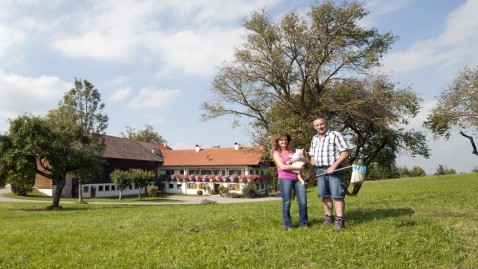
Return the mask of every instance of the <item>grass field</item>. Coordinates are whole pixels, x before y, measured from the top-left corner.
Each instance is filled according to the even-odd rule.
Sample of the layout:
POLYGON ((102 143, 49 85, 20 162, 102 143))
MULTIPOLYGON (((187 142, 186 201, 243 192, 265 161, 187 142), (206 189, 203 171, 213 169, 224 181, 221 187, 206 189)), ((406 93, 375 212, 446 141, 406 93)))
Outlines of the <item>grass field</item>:
MULTIPOLYGON (((332 227, 322 227, 322 210, 315 188, 308 189, 310 229, 296 229, 290 232, 284 231, 280 211, 280 201, 252 203, 193 205, 166 205, 154 206, 63 204, 62 211, 46 211, 45 203, 0 203, 0 268, 478 268, 478 174, 473 174, 455 175, 365 182, 358 196, 346 198, 346 231, 339 233, 331 232, 332 227)), ((297 226, 297 205, 293 204, 293 220, 297 226)))

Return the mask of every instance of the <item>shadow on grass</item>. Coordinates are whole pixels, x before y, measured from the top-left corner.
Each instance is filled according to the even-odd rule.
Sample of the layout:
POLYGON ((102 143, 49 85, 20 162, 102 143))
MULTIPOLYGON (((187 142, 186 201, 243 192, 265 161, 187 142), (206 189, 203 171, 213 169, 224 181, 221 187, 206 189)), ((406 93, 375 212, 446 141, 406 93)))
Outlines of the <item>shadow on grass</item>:
POLYGON ((43 205, 27 205, 22 203, 17 206, 18 207, 8 209, 12 211, 35 212, 62 212, 85 211, 91 211, 108 209, 108 210, 130 208, 136 207, 135 205, 117 204, 119 205, 111 204, 96 204, 90 207, 88 204, 72 203, 67 205, 61 206, 61 208, 54 209, 50 209, 48 204, 47 206, 43 205))
POLYGON ((353 219, 354 222, 358 223, 362 223, 374 220, 375 219, 379 219, 392 218, 404 216, 412 216, 415 212, 410 208, 396 208, 380 209, 362 208, 364 209, 352 210, 346 213, 348 219, 353 219))

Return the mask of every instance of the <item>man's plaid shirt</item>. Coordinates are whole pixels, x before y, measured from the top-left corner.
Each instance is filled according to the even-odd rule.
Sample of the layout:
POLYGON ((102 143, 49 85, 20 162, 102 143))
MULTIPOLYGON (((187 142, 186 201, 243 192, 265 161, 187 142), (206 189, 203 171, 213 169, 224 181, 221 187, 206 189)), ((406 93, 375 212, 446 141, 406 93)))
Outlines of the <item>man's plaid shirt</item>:
POLYGON ((312 139, 309 154, 314 157, 316 166, 331 166, 339 157, 341 152, 345 151, 350 149, 342 134, 335 131, 331 131, 330 129, 323 135, 325 136, 321 138, 319 134, 316 134, 312 139))

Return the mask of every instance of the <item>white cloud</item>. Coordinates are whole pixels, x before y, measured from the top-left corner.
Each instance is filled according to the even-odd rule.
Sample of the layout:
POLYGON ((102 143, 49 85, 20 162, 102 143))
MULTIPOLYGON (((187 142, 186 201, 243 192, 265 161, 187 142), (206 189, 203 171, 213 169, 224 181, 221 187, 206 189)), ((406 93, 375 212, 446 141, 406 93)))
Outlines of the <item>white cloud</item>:
POLYGON ((406 8, 406 7, 412 0, 396 0, 392 1, 388 0, 369 0, 365 2, 366 6, 365 5, 366 10, 371 11, 371 13, 360 21, 360 24, 364 27, 368 28, 369 27, 375 26, 379 23, 376 23, 381 20, 392 12, 402 9, 406 8))
POLYGON ((3 124, 7 118, 14 118, 25 113, 31 113, 35 115, 47 114, 49 109, 56 107, 62 96, 71 86, 71 84, 66 83, 57 77, 47 76, 42 76, 34 78, 30 77, 24 77, 17 75, 0 73, 0 118, 4 119, 1 123, 3 124))
POLYGON ((177 97, 183 93, 179 90, 173 90, 161 89, 157 90, 150 87, 146 87, 141 90, 138 95, 129 102, 129 106, 133 108, 156 108, 166 106, 172 104, 177 97))
POLYGON ((243 30, 237 29, 233 30, 229 29, 215 28, 209 29, 203 29, 199 31, 185 31, 177 32, 161 37, 160 40, 150 40, 149 45, 152 50, 156 50, 161 56, 160 61, 164 64, 159 72, 162 76, 167 75, 173 72, 181 71, 187 74, 208 76, 215 72, 215 67, 219 66, 222 62, 231 58, 233 53, 233 47, 238 44, 243 30))
POLYGON ((436 105, 437 104, 436 100, 431 100, 421 104, 421 108, 419 112, 416 117, 409 120, 409 124, 406 127, 410 129, 421 130, 425 130, 422 126, 428 115, 431 111, 436 105))
POLYGON ((397 72, 409 72, 417 69, 429 67, 438 67, 442 69, 456 69, 456 65, 462 65, 468 63, 475 63, 478 59, 478 54, 476 54, 476 47, 478 47, 478 18, 476 14, 478 11, 478 1, 469 0, 454 11, 449 14, 446 24, 446 28, 442 34, 436 38, 420 41, 406 50, 390 54, 384 58, 383 62, 386 69, 393 70, 397 72))
POLYGON ((128 97, 132 90, 132 88, 130 87, 124 87, 126 88, 119 89, 114 92, 111 97, 112 100, 117 101, 121 100, 127 97, 128 97))
POLYGON ((68 24, 73 29, 55 34, 51 46, 65 55, 75 58, 90 58, 102 61, 130 63, 135 61, 156 62, 161 63, 160 73, 167 74, 177 71, 195 75, 209 75, 213 72, 215 67, 232 55, 233 46, 238 44, 241 27, 237 25, 237 21, 249 16, 251 10, 256 10, 274 4, 278 0, 263 0, 259 1, 243 0, 228 1, 209 0, 205 1, 108 1, 92 2, 89 7, 82 7, 74 13, 65 16, 64 23, 68 24))
POLYGON ((0 21, 0 57, 3 58, 7 55, 8 51, 15 47, 16 45, 21 43, 25 38, 25 34, 21 31, 8 25, 2 24, 0 21))

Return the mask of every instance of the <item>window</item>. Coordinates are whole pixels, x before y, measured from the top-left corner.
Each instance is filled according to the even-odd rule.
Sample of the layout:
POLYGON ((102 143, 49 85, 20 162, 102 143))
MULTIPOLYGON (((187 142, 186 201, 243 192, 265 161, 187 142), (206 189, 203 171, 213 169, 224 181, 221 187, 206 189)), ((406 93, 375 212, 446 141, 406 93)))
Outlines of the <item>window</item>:
POLYGON ((174 188, 174 184, 170 183, 169 182, 168 187, 169 189, 173 189, 174 188))
POLYGON ((242 175, 241 170, 229 170, 229 175, 241 175, 241 173, 242 175))
POLYGON ((188 183, 187 186, 188 189, 196 189, 196 183, 188 183))
POLYGON ((105 187, 105 191, 110 191, 110 185, 106 185, 105 187))
POLYGON ((183 184, 177 184, 177 189, 181 189, 182 185, 183 184))
POLYGON ((83 188, 83 192, 86 193, 90 192, 89 191, 89 186, 84 186, 83 188))
POLYGON ((184 175, 184 170, 182 168, 180 171, 180 175, 184 175))
POLYGON ((174 170, 168 169, 169 170, 165 170, 166 175, 173 175, 174 174, 174 170))
POLYGON ((213 174, 218 175, 225 175, 225 173, 226 175, 225 170, 213 170, 213 174))
POLYGON ((101 192, 103 191, 103 185, 101 185, 98 187, 98 191, 101 192))
POLYGON ((211 175, 212 173, 212 171, 210 170, 201 170, 201 175, 211 175))
POLYGON ((200 172, 197 170, 189 170, 189 174, 191 175, 193 174, 197 174, 200 172))
POLYGON ((111 186, 111 191, 115 191, 116 190, 116 186, 114 185, 111 186))
POLYGON ((229 190, 237 190, 237 189, 239 185, 240 184, 229 184, 229 190))
POLYGON ((249 170, 249 175, 253 175, 254 171, 253 170, 249 170))

